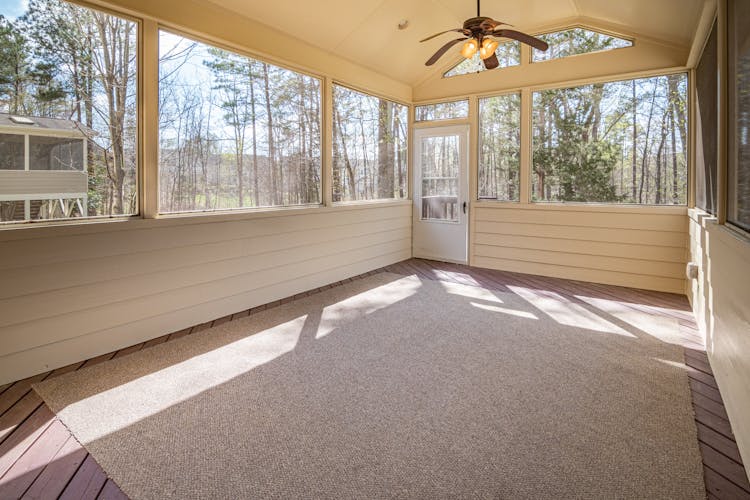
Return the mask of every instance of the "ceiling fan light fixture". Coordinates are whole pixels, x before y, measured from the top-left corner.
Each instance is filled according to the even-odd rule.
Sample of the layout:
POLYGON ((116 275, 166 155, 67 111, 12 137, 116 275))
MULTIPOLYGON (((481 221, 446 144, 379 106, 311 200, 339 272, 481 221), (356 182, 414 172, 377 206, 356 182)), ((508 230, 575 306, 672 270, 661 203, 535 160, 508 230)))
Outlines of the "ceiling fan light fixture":
POLYGON ((467 59, 471 59, 477 51, 479 49, 479 45, 477 41, 473 38, 466 41, 463 45, 461 51, 461 55, 467 59))
POLYGON ((499 42, 490 38, 485 38, 482 42, 481 48, 479 50, 481 59, 486 59, 492 56, 497 48, 499 44, 499 42))

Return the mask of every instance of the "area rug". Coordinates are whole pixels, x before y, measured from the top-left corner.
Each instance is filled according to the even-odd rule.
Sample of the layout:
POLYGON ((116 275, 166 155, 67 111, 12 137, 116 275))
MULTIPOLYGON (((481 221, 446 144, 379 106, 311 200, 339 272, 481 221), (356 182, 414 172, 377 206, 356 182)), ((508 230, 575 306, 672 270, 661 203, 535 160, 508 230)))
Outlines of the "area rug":
POLYGON ((240 498, 662 498, 697 499, 705 497, 702 469, 681 347, 663 341, 600 307, 530 290, 492 291, 477 287, 382 273, 42 383, 34 388, 115 482, 133 499, 240 498))

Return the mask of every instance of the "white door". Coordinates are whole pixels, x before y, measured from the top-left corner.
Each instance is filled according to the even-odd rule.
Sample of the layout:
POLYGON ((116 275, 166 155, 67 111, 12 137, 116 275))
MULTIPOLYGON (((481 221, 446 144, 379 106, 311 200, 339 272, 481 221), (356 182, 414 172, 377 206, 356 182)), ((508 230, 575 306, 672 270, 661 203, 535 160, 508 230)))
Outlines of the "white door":
POLYGON ((413 163, 414 178, 413 252, 415 257, 459 263, 468 263, 468 148, 469 125, 452 126, 416 129, 414 135, 413 163))

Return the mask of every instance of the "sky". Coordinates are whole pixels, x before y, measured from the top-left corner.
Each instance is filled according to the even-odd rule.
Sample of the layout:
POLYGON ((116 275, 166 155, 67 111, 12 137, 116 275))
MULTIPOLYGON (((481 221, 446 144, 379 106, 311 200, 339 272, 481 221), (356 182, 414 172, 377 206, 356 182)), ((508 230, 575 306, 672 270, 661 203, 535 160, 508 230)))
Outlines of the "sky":
POLYGON ((28 4, 28 0, 0 0, 0 14, 10 19, 14 19, 24 14, 27 8, 28 4))

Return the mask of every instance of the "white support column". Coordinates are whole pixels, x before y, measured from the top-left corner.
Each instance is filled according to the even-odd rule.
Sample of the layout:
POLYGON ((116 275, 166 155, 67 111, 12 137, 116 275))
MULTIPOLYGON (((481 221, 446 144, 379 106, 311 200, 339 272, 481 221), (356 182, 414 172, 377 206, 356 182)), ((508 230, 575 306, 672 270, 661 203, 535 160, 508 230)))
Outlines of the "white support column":
POLYGON ((140 215, 144 218, 156 218, 158 214, 159 190, 158 151, 159 147, 158 143, 159 129, 158 106, 159 102, 158 93, 159 69, 158 62, 159 58, 158 45, 159 40, 158 25, 156 21, 147 19, 141 23, 141 37, 139 66, 140 74, 139 85, 142 90, 139 104, 140 132, 140 152, 139 185, 140 215))
POLYGON ((30 200, 26 199, 24 201, 24 220, 29 220, 31 219, 30 215, 30 200))
POLYGON ((25 133, 24 138, 24 170, 29 172, 30 168, 30 144, 29 135, 25 133))

